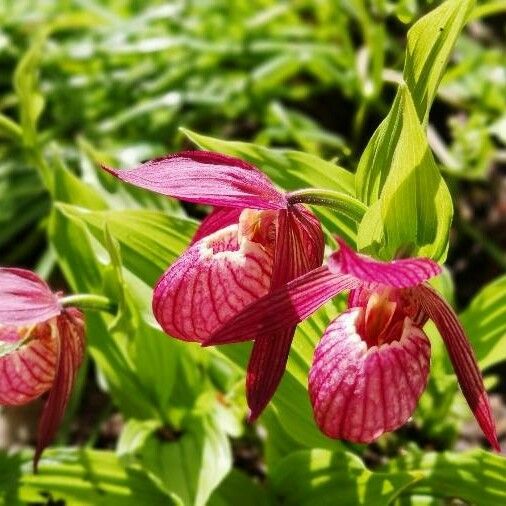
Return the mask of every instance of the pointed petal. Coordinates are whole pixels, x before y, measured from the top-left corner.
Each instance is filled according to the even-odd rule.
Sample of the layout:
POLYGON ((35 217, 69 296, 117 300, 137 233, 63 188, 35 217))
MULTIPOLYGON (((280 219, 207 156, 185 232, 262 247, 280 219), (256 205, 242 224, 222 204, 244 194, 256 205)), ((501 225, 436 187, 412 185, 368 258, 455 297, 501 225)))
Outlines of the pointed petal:
POLYGON ((0 324, 10 326, 28 325, 45 321, 61 313, 61 308, 56 294, 52 293, 47 284, 35 274, 28 270, 13 268, 0 268, 0 324))
POLYGON ((155 287, 153 301, 153 311, 156 318, 166 333, 178 339, 201 342, 208 338, 214 331, 259 297, 267 293, 270 286, 272 271, 272 256, 262 245, 250 241, 245 236, 238 245, 239 225, 232 225, 212 234, 197 242, 184 253, 166 272, 155 287))
POLYGON ((287 201, 284 193, 277 190, 265 174, 252 165, 239 159, 212 152, 200 151, 186 151, 149 161, 133 169, 121 170, 105 167, 102 168, 124 181, 142 188, 190 202, 220 206, 263 209, 281 209, 287 207, 287 201))
POLYGON ((243 209, 237 208, 215 207, 207 217, 202 221, 193 238, 191 244, 193 244, 199 240, 217 231, 230 225, 238 223, 242 210, 243 209))
POLYGON ((342 314, 332 322, 316 348, 309 377, 309 392, 316 422, 321 430, 329 437, 360 443, 369 443, 385 432, 393 430, 404 424, 412 414, 427 383, 430 360, 430 342, 423 332, 406 319, 401 340, 369 348, 356 330, 356 321, 362 309, 351 309, 342 314))
POLYGON ((358 254, 352 249, 341 239, 337 238, 340 248, 337 252, 333 253, 329 259, 329 268, 332 272, 352 275, 366 283, 381 284, 401 288, 416 286, 431 278, 440 274, 441 270, 438 264, 427 258, 402 259, 389 262, 378 261, 366 256, 358 254))
POLYGON ((339 293, 356 288, 360 285, 359 281, 352 276, 331 273, 325 265, 312 271, 300 277, 262 297, 248 306, 240 313, 216 331, 204 344, 211 345, 239 342, 255 339, 262 336, 272 336, 299 323, 308 317, 320 307, 339 293))
POLYGON ((64 310, 57 320, 60 347, 59 352, 57 369, 53 385, 46 400, 39 423, 37 444, 34 459, 34 469, 36 470, 38 461, 43 451, 52 441, 62 419, 75 382, 78 370, 83 358, 85 345, 84 330, 84 321, 82 313, 73 307, 64 310))
POLYGON ((258 339, 254 342, 248 365, 246 383, 247 402, 250 409, 250 413, 248 418, 250 422, 255 421, 267 405, 273 396, 279 384, 284 373, 295 330, 295 326, 293 328, 282 331, 275 335, 258 339))
POLYGON ((51 388, 55 375, 58 351, 58 333, 55 319, 49 322, 39 324, 31 328, 16 329, 7 327, 0 328, 0 405, 21 405, 29 402, 38 397, 51 388), (13 339, 15 335, 19 336, 17 340, 13 339))
POLYGON ((416 288, 414 292, 424 310, 436 326, 446 346, 460 386, 465 397, 474 415, 490 444, 496 451, 500 451, 495 424, 489 401, 478 366, 474 352, 462 326, 453 310, 437 292, 426 284, 416 288))
MULTIPOLYGON (((275 255, 271 289, 275 289, 321 265, 323 258, 324 240, 320 223, 313 213, 302 206, 293 206, 288 210, 282 210, 278 212, 278 222, 275 255)), ((257 336, 249 360, 246 384, 247 399, 250 410, 249 420, 253 421, 258 417, 269 402, 274 394, 280 382, 284 372, 295 330, 295 324, 281 329, 274 333, 257 336)))

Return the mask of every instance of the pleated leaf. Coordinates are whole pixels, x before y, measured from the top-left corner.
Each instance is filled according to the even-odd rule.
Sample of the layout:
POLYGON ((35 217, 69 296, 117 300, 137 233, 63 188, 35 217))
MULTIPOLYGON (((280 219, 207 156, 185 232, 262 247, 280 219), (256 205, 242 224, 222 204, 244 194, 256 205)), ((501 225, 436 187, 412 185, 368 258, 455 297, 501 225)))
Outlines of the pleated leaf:
POLYGON ((372 472, 366 468, 362 461, 355 455, 345 452, 333 452, 326 450, 315 449, 296 452, 281 460, 272 471, 270 478, 277 496, 281 498, 284 505, 311 506, 316 504, 329 506, 338 504, 344 506, 369 505, 379 506, 388 504, 397 497, 408 486, 416 482, 419 478, 419 473, 414 472, 396 471, 390 473, 372 472))
POLYGON ((360 224, 357 242, 359 249, 373 256, 388 260, 399 256, 423 256, 438 260, 444 259, 447 249, 448 235, 453 212, 451 196, 433 158, 408 88, 402 84, 390 113, 373 136, 360 161, 357 176, 357 185, 363 199, 371 205, 360 224))

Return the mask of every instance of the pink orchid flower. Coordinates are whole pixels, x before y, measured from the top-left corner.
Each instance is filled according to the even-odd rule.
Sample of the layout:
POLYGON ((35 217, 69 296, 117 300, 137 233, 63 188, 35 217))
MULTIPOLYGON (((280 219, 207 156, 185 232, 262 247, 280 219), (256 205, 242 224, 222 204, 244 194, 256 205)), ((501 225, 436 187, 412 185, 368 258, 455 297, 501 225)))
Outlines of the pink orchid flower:
POLYGON ((26 404, 45 393, 49 393, 43 409, 38 429, 38 439, 34 459, 34 470, 44 449, 48 446, 54 437, 65 411, 84 352, 84 321, 82 313, 74 308, 64 308, 60 303, 58 294, 53 293, 45 282, 32 272, 15 268, 0 268, 0 405, 11 406, 26 404))
MULTIPOLYGON (((191 202, 216 206, 214 210, 201 224, 190 247, 162 276, 154 289, 153 304, 154 315, 166 333, 178 339, 203 343, 219 328, 255 300, 322 264, 324 243, 320 224, 316 217, 302 205, 290 202, 290 196, 278 190, 259 169, 239 159, 204 151, 189 151, 150 161, 130 170, 103 168, 122 180, 143 188, 191 202)), ((250 420, 257 418, 272 397, 284 372, 296 325, 280 328, 276 333, 255 339, 248 366, 246 382, 247 399, 250 410, 250 420)))
POLYGON ((462 391, 475 417, 492 447, 500 451, 492 412, 473 350, 454 311, 437 292, 424 282, 440 273, 440 266, 428 259, 404 259, 385 263, 356 253, 339 239, 340 249, 330 257, 328 266, 318 268, 260 298, 215 332, 204 344, 209 345, 239 342, 275 334, 284 328, 292 328, 337 294, 349 289, 348 309, 330 324, 316 348, 309 376, 309 392, 316 423, 328 437, 369 444, 385 432, 394 430, 404 424, 413 413, 427 383, 430 363, 430 342, 422 329, 429 318, 434 322, 446 346, 462 391))

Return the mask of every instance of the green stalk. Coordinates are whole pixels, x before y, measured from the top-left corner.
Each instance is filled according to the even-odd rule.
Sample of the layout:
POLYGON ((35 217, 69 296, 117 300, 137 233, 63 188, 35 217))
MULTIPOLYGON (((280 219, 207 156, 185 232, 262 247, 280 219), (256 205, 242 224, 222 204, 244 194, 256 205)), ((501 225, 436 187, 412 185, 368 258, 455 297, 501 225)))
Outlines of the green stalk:
POLYGON ((77 294, 64 297, 60 299, 60 303, 64 306, 73 306, 85 310, 96 310, 111 313, 115 313, 117 309, 117 305, 107 297, 93 294, 77 294))
POLYGON ((292 204, 301 203, 331 208, 352 219, 359 224, 368 208, 362 202, 351 196, 344 193, 330 190, 316 189, 304 189, 291 192, 288 195, 288 201, 292 204))

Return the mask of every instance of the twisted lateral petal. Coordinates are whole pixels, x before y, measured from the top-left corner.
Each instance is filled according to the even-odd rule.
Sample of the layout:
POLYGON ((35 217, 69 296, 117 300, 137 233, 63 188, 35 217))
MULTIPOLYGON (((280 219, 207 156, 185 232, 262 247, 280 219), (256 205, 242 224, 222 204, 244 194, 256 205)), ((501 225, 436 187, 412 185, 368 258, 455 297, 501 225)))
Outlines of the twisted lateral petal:
POLYGON ((59 314, 61 310, 57 295, 53 293, 45 282, 35 274, 27 270, 15 268, 0 268, 0 324, 8 326, 23 326, 46 321, 59 314))
POLYGON ((270 286, 272 270, 272 256, 264 247, 245 238, 238 243, 239 225, 232 225, 197 242, 184 253, 166 272, 155 287, 153 301, 153 310, 156 318, 166 333, 181 340, 202 342, 211 335, 214 330, 226 322, 250 303, 266 293, 270 286))
POLYGON ((427 383, 430 361, 430 342, 423 332, 406 319, 400 340, 369 348, 356 331, 356 322, 362 308, 347 310, 332 322, 316 348, 309 376, 309 392, 316 422, 322 431, 329 437, 360 443, 369 443, 385 432, 394 430, 404 424, 412 414, 427 383))
POLYGON ((200 151, 186 151, 149 161, 135 168, 128 170, 118 170, 103 166, 104 169, 122 180, 142 188, 190 202, 230 207, 265 209, 280 209, 288 207, 284 193, 277 190, 267 176, 254 166, 239 159, 212 152, 200 151))
POLYGON ((281 287, 274 290, 250 305, 227 323, 218 329, 209 339, 205 341, 203 345, 213 345, 240 342, 258 338, 262 336, 274 336, 278 332, 288 329, 304 320, 338 293, 360 287, 361 282, 352 276, 331 273, 326 266, 317 268, 281 287))
POLYGON ((34 470, 36 470, 38 461, 44 448, 51 443, 63 417, 84 353, 85 341, 84 335, 85 327, 82 313, 74 308, 67 308, 57 319, 57 324, 59 336, 59 351, 57 368, 52 387, 43 409, 38 429, 38 439, 34 459, 34 470))
POLYGON ((58 334, 56 321, 54 319, 49 322, 36 325, 32 328, 16 329, 5 327, 0 327, 0 405, 21 405, 31 401, 50 389, 55 375, 58 351, 58 334), (13 331, 20 337, 15 343, 12 338, 13 331), (6 354, 1 354, 2 343, 6 347, 6 354), (10 346, 4 344, 9 342, 10 346))
POLYGON ((458 379, 459 384, 466 399, 477 421, 490 444, 496 451, 500 451, 500 446, 498 441, 494 419, 488 398, 473 350, 457 317, 453 310, 439 294, 429 286, 424 285, 416 288, 415 293, 423 309, 435 324, 445 344, 458 379))
MULTIPOLYGON (((282 286, 297 277, 321 265, 323 258, 324 241, 320 223, 313 213, 298 205, 278 212, 278 221, 274 264, 271 288, 282 286)), ((248 404, 250 408, 250 421, 254 420, 259 416, 274 394, 280 382, 284 372, 296 325, 281 329, 274 333, 257 336, 253 346, 247 369, 246 389, 248 404)))
POLYGON ((329 268, 332 272, 352 275, 359 279, 365 283, 382 284, 398 288, 404 288, 416 286, 431 278, 441 273, 441 269, 438 264, 427 258, 402 259, 389 262, 378 261, 366 256, 358 254, 354 251, 341 239, 337 238, 340 248, 337 252, 333 253, 329 259, 329 268))
POLYGON ((243 209, 237 208, 215 207, 211 212, 201 223, 194 235, 191 244, 193 244, 201 239, 231 225, 238 223, 242 210, 243 209))
POLYGON ((295 330, 295 327, 278 332, 275 334, 259 338, 254 342, 247 368, 246 389, 247 401, 250 411, 248 419, 252 422, 257 419, 273 396, 279 384, 284 373, 295 330))

